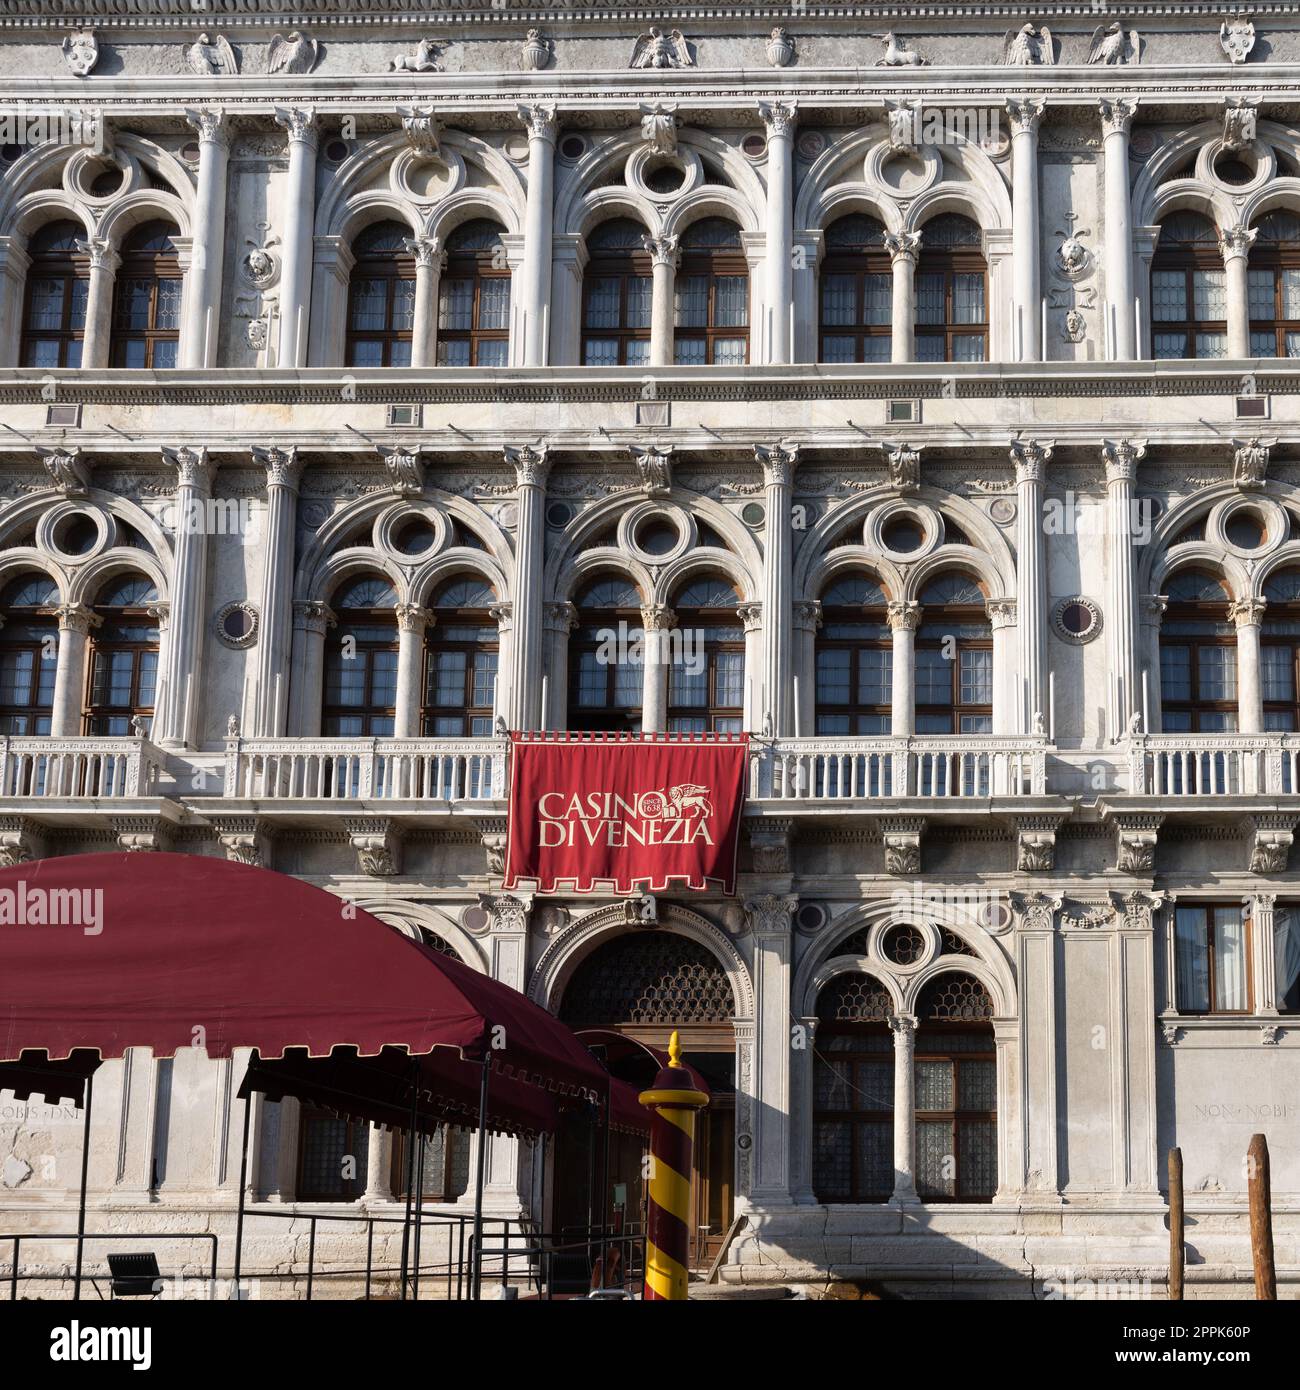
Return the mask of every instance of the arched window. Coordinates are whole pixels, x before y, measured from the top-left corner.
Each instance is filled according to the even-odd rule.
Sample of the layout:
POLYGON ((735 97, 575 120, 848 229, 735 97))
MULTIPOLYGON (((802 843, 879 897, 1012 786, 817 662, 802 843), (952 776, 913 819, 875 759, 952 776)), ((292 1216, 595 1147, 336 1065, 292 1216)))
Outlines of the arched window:
POLYGON ((396 709, 398 645, 394 589, 386 579, 376 576, 347 580, 330 602, 337 622, 330 632, 326 652, 322 731, 327 737, 392 736, 396 709))
POLYGON ((894 1009, 889 991, 872 976, 856 972, 833 977, 818 995, 814 1079, 813 1187, 819 1202, 871 1203, 889 1201, 894 1190, 894 1048, 888 1021, 894 1009))
POLYGON ((1256 225, 1257 238, 1249 253, 1248 285, 1250 329, 1250 349, 1252 356, 1288 358, 1300 357, 1300 218, 1293 212, 1277 210, 1266 214, 1256 225))
POLYGON ((53 611, 59 604, 57 584, 45 574, 28 574, 11 581, 0 595, 0 696, 0 733, 19 735, 50 734, 57 661, 58 630, 53 611))
POLYGON ((850 214, 831 223, 825 230, 825 253, 820 270, 820 361, 832 363, 887 362, 891 359, 892 279, 891 260, 882 240, 887 229, 877 219, 861 214, 850 214))
POLYGON ((355 261, 350 275, 346 349, 347 365, 366 367, 387 366, 405 367, 411 364, 416 277, 415 260, 406 244, 413 234, 408 226, 387 220, 367 227, 353 242, 355 261))
POLYGON ((1237 653, 1235 628, 1229 617, 1230 597, 1221 580, 1214 575, 1188 569, 1172 576, 1165 587, 1169 603, 1160 632, 1162 728, 1167 732, 1194 731, 1235 731, 1238 726, 1237 653))
POLYGON ((1152 353, 1154 358, 1224 358, 1227 353, 1227 315, 1226 276, 1215 223, 1199 213, 1180 211, 1164 219, 1152 261, 1151 282, 1152 353))
POLYGON ((690 225, 680 238, 681 260, 676 279, 674 362, 679 365, 742 365, 748 361, 748 271, 738 226, 721 218, 705 218, 690 225))
POLYGON ((174 241, 175 228, 162 220, 141 225, 124 241, 115 284, 111 354, 114 367, 165 369, 177 367, 183 283, 174 241))
POLYGON ((1300 569, 1286 569, 1271 575, 1264 585, 1263 594, 1267 602, 1261 629, 1261 676, 1264 730, 1300 731, 1300 569))
POLYGON ((32 236, 27 250, 32 260, 27 273, 21 353, 21 365, 40 368, 79 367, 81 363, 89 285, 89 259, 76 244, 85 236, 83 228, 73 221, 57 221, 44 226, 32 236))
POLYGON ((853 574, 836 579, 821 593, 822 623, 816 639, 816 730, 817 734, 889 735, 892 722, 892 642, 887 620, 887 599, 881 587, 866 575, 853 574))
POLYGON ((915 353, 918 361, 983 361, 987 359, 988 317, 985 262, 980 229, 974 221, 957 214, 940 214, 924 224, 915 281, 916 323, 915 353))
POLYGON ((694 580, 677 592, 672 604, 676 617, 676 650, 669 652, 668 731, 688 733, 699 732, 738 733, 742 731, 745 675, 744 633, 737 611, 738 595, 729 581, 711 577, 694 580))
POLYGON ((440 366, 507 367, 509 347, 511 274, 501 241, 503 229, 491 221, 480 219, 462 224, 446 238, 446 264, 439 283, 437 362, 440 366))
POLYGON ((436 621, 425 630, 425 698, 421 724, 425 734, 451 737, 492 735, 499 656, 498 624, 489 611, 498 601, 489 583, 471 575, 446 582, 437 593, 432 604, 436 621))
POLYGON ((600 224, 588 237, 589 260, 583 279, 583 364, 596 366, 643 365, 650 361, 652 278, 650 255, 644 248, 645 228, 629 219, 616 219, 600 224))
POLYGON ((921 594, 922 620, 917 633, 915 655, 916 702, 915 727, 919 734, 983 734, 992 732, 993 677, 992 633, 985 605, 985 597, 975 579, 962 573, 947 573, 931 581, 921 594))
POLYGON ((915 1043, 915 1111, 916 1188, 923 1201, 991 1201, 997 1189, 997 1072, 991 1001, 981 982, 968 974, 942 973, 922 988, 916 1008, 919 1023, 915 1043))
POLYGON ((643 637, 640 593, 631 580, 612 576, 592 581, 576 598, 577 622, 569 644, 569 727, 574 730, 641 730, 644 667, 639 657, 643 637))
POLYGON ((92 634, 90 690, 84 732, 92 735, 125 736, 133 734, 132 718, 142 719, 147 732, 152 726, 156 689, 159 642, 156 608, 159 596, 152 582, 141 576, 121 576, 109 582, 93 607, 100 624, 92 634))

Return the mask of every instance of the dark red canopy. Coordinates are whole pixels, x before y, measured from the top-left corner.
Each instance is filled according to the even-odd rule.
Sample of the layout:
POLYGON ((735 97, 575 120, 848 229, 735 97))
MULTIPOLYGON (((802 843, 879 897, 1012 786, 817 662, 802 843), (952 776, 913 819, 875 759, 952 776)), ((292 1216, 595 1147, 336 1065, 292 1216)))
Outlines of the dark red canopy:
MULTIPOLYGON (((166 1058, 193 1044, 220 1058, 243 1046, 273 1060, 292 1048, 317 1059, 343 1048, 363 1059, 393 1047, 418 1057, 438 1053, 420 1086, 426 1093, 465 1088, 486 1056, 497 1076, 560 1093, 605 1094, 607 1074, 565 1026, 517 992, 415 941, 330 893, 274 872, 201 856, 117 853, 48 859, 0 871, 0 1062, 39 1064, 38 1052, 59 1060, 82 1048, 111 1059, 138 1045, 166 1058)), ((539 1108, 516 1118, 519 1128, 530 1128, 539 1108)))

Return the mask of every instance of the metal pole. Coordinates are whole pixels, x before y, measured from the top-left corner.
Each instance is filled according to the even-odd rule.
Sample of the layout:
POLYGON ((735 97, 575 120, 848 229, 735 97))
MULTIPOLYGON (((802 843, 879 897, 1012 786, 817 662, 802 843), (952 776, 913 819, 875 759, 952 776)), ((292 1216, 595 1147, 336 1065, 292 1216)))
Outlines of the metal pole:
POLYGON ((612 1079, 608 1077, 603 1118, 604 1126, 600 1183, 598 1197, 598 1217, 600 1233, 601 1288, 607 1287, 609 1246, 606 1231, 608 1212, 612 1093, 612 1079))
POLYGON ((414 1179, 414 1153, 419 1090, 418 1085, 418 1061, 413 1058, 412 1085, 412 1095, 410 1121, 406 1136, 406 1195, 403 1224, 400 1279, 401 1283, 400 1301, 405 1301, 407 1296, 408 1259, 410 1243, 410 1232, 414 1179))
POLYGON ((486 1127, 490 1069, 490 1056, 485 1055, 482 1065, 478 1119, 478 1145, 476 1159, 476 1186, 474 1219, 471 1298, 477 1302, 481 1297, 483 1223, 483 1204, 486 1173, 486 1153, 488 1137, 486 1127))
POLYGON ((413 1251, 414 1257, 413 1280, 413 1294, 416 1302, 419 1298, 423 1212, 423 1192, 426 1151, 426 1133, 421 1129, 418 1142, 418 1155, 416 1177, 416 1195, 414 1209, 414 1228, 413 1251))
POLYGON ((241 1295, 240 1285, 242 1266, 242 1250, 249 1137, 250 1131, 250 1112, 251 1092, 244 1097, 238 1201, 237 1208, 237 1221, 234 1263, 234 1286, 233 1293, 237 1300, 241 1295))
POLYGON ((83 1145, 79 1197, 77 1251, 74 1287, 74 1300, 80 1300, 82 1282, 86 1212, 91 1116, 93 1096, 93 1072, 86 1077, 83 1126, 83 1145))

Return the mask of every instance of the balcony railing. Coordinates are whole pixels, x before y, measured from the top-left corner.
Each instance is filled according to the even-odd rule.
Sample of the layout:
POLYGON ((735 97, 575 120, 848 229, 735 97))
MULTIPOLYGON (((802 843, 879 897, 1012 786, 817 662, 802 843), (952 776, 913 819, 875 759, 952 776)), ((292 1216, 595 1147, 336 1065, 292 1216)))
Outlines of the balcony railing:
POLYGON ((1041 736, 962 736, 947 737, 875 738, 833 737, 793 738, 755 744, 751 760, 749 797, 790 801, 848 801, 882 798, 915 798, 944 800, 1045 795, 1048 742, 1041 736))
POLYGON ((1133 794, 1164 797, 1292 794, 1300 787, 1300 734, 1168 733, 1133 737, 1129 740, 1130 788, 1133 794))
POLYGON ((227 739, 223 795, 244 799, 391 800, 402 799, 451 802, 505 798, 507 740, 494 738, 430 739, 244 739, 227 739))
POLYGON ((155 795, 165 760, 161 751, 142 737, 88 737, 4 736, 0 740, 0 797, 51 799, 69 797, 108 799, 140 798, 155 795))

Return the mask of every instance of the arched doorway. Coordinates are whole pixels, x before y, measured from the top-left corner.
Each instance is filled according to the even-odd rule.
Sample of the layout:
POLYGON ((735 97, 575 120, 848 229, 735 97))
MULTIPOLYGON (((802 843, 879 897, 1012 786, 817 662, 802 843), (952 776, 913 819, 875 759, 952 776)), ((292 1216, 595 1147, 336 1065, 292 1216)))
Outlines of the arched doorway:
MULTIPOLYGON (((724 966, 706 946, 688 937, 664 930, 635 930, 602 943, 580 963, 565 987, 558 1014, 571 1027, 609 1029, 664 1051, 674 1029, 680 1034, 684 1059, 707 1079, 713 1097, 697 1128, 692 1189, 691 1254, 695 1266, 707 1265, 717 1252, 732 1220, 735 1176, 735 998, 724 966)), ((571 1123, 558 1137, 555 1158, 553 1221, 556 1231, 586 1224, 588 1211, 585 1178, 595 1169, 589 1160, 591 1126, 571 1123)), ((644 1203, 639 1143, 611 1145, 607 1221, 620 1201, 629 1221, 641 1221, 644 1203)))

